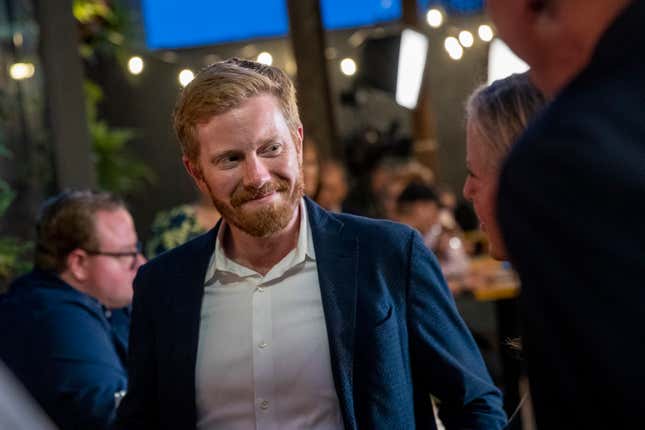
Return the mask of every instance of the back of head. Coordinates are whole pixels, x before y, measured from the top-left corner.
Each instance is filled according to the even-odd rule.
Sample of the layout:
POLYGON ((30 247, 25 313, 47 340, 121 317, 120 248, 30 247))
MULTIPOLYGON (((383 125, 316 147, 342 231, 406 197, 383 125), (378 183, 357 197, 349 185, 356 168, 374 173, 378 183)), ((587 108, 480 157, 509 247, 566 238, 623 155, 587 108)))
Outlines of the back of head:
POLYGON ((395 180, 399 180, 406 184, 406 185, 413 182, 430 186, 435 183, 435 176, 433 171, 428 167, 422 164, 417 159, 410 159, 400 168, 396 175, 395 180))
POLYGON ((316 201, 323 207, 330 210, 340 211, 343 203, 348 193, 347 175, 344 167, 338 160, 329 159, 322 163, 321 168, 321 186, 316 201))
POLYGON ((417 182, 410 182, 403 190, 397 198, 397 206, 400 213, 405 213, 407 208, 408 208, 413 204, 419 202, 429 202, 434 203, 439 207, 439 197, 435 190, 426 184, 417 182))
POLYGON ((305 137, 303 143, 303 170, 305 190, 305 194, 309 197, 315 200, 320 189, 320 181, 321 160, 318 151, 316 142, 311 137, 305 137))
POLYGON ((529 80, 527 73, 512 75, 508 77, 480 87, 471 95, 466 106, 466 116, 469 127, 474 127, 486 146, 490 167, 497 168, 508 152, 510 147, 526 128, 531 120, 543 107, 545 103, 545 98, 529 80))
POLYGON ((439 203, 438 196, 434 189, 425 184, 416 182, 410 182, 403 190, 398 197, 396 204, 395 220, 406 224, 418 230, 423 235, 427 235, 438 221, 439 209, 439 203))
POLYGON ((489 16, 495 24, 499 37, 505 41, 514 52, 531 66, 531 75, 535 84, 547 95, 554 96, 588 65, 599 40, 621 11, 631 3, 640 0, 487 0, 486 5, 489 16))
POLYGON ((66 259, 69 253, 77 248, 92 249, 97 249, 99 246, 95 231, 95 224, 94 220, 96 212, 101 210, 112 211, 126 207, 123 201, 108 192, 95 192, 87 190, 67 190, 47 200, 41 208, 36 225, 37 235, 37 244, 35 254, 35 267, 41 270, 58 273, 62 273, 66 267, 66 259))
POLYGON ((266 94, 275 96, 292 134, 296 133, 301 124, 298 112, 295 87, 285 72, 278 68, 247 60, 233 58, 225 61, 214 63, 203 69, 183 90, 177 102, 173 115, 173 123, 183 153, 191 162, 195 162, 199 155, 199 143, 196 136, 196 125, 208 122, 211 118, 237 108, 247 100, 255 96, 266 94))

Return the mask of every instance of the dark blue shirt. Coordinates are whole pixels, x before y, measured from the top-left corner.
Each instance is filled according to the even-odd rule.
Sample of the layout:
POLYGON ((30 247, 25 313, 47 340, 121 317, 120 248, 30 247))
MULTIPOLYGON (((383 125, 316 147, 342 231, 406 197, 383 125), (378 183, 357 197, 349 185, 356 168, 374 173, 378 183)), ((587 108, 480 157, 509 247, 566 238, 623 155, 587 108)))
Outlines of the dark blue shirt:
POLYGON ((109 426, 115 415, 115 393, 128 389, 125 367, 130 316, 129 309, 107 311, 98 301, 68 285, 55 275, 36 270, 14 281, 7 295, 0 296, 0 357, 29 391, 58 426, 63 429, 103 429, 109 426))

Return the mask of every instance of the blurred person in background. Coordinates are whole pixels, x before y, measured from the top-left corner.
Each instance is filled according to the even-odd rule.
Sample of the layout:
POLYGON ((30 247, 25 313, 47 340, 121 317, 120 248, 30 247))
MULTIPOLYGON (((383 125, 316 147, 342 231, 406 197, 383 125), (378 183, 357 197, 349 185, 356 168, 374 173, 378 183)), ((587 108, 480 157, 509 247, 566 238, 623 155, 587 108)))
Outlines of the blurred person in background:
POLYGON ((342 212, 343 203, 348 193, 347 175, 344 167, 339 161, 333 160, 328 160, 323 162, 320 171, 320 188, 315 200, 319 205, 328 210, 334 212, 342 212))
POLYGON ((344 203, 343 212, 373 218, 386 218, 386 211, 383 205, 383 197, 386 193, 386 187, 391 180, 401 162, 399 158, 384 156, 380 156, 377 160, 372 162, 369 166, 367 173, 361 172, 351 172, 360 176, 350 191, 344 203))
POLYGON ((113 420, 119 399, 127 388, 127 377, 125 369, 130 314, 129 307, 133 294, 132 283, 138 268, 145 260, 141 255, 133 220, 122 201, 110 194, 87 191, 66 191, 46 201, 41 210, 38 220, 34 270, 13 282, 8 293, 0 298, 0 357, 52 419, 62 429, 107 429, 113 420))
POLYGON ((467 149, 466 160, 468 175, 463 188, 463 196, 472 203, 480 222, 480 228, 487 236, 490 256, 498 260, 506 260, 508 257, 498 222, 496 209, 498 182, 502 164, 516 140, 526 128, 530 120, 544 107, 545 101, 543 96, 530 82, 527 74, 517 74, 480 87, 470 96, 466 106, 467 149))
POLYGON ((439 201, 441 205, 442 209, 446 210, 453 214, 456 209, 458 205, 458 201, 457 196, 453 190, 449 187, 444 185, 439 185, 438 187, 439 201))
POLYGON ((383 184, 380 189, 376 194, 384 211, 384 218, 392 220, 397 219, 397 200, 404 189, 411 183, 423 184, 429 187, 433 186, 434 182, 434 175, 431 169, 412 158, 398 158, 395 163, 391 161, 390 168, 391 168, 389 176, 383 178, 383 184))
POLYGON ((645 194, 645 122, 643 112, 645 104, 645 0, 488 0, 487 7, 501 38, 531 66, 531 81, 552 100, 515 144, 501 172, 498 205, 499 220, 509 256, 522 281, 523 348, 526 353, 538 428, 631 429, 643 425, 645 373, 645 342, 643 338, 645 291, 645 227, 643 221, 645 194))
POLYGON ((316 200, 321 186, 321 162, 315 140, 306 137, 303 142, 303 169, 304 191, 305 195, 314 200, 316 200))
MULTIPOLYGON (((518 74, 494 82, 490 85, 484 85, 475 90, 466 104, 466 121, 467 135, 466 162, 469 174, 466 180, 463 191, 464 197, 472 202, 480 221, 481 229, 486 236, 489 255, 498 260, 506 260, 508 256, 500 230, 496 212, 497 188, 501 166, 512 146, 530 122, 544 106, 545 102, 544 98, 530 82, 527 74, 518 74)), ((508 414, 512 416, 522 402, 519 387, 519 379, 523 374, 523 364, 517 361, 517 352, 509 348, 507 336, 515 339, 519 334, 519 316, 516 321, 502 333, 501 357, 504 364, 505 392, 505 408, 508 414)), ((513 274, 505 265, 487 264, 487 260, 483 259, 472 265, 465 287, 475 289, 514 278, 513 274)), ((516 309, 515 302, 507 302, 505 308, 508 316, 509 303, 516 309)), ((510 424, 515 428, 519 428, 522 423, 517 421, 510 424)), ((525 416, 526 422, 531 421, 530 417, 525 416)))
POLYGON ((417 182, 411 182, 401 192, 396 201, 396 221, 406 224, 416 229, 425 238, 430 232, 433 227, 440 227, 439 222, 439 201, 435 190, 428 186, 417 182))
POLYGON ((151 227, 151 235, 146 244, 146 254, 148 258, 152 258, 168 250, 176 247, 204 233, 213 227, 219 219, 220 215, 209 197, 200 192, 200 196, 199 200, 191 204, 186 204, 178 206, 168 210, 157 213, 151 227))
POLYGON ((397 198, 397 216, 396 221, 406 224, 416 229, 423 236, 425 245, 434 252, 438 259, 443 273, 447 280, 450 288, 454 293, 459 282, 451 282, 463 279, 468 269, 469 258, 464 248, 460 232, 449 212, 445 212, 441 206, 437 192, 430 186, 413 181, 406 186, 397 198))

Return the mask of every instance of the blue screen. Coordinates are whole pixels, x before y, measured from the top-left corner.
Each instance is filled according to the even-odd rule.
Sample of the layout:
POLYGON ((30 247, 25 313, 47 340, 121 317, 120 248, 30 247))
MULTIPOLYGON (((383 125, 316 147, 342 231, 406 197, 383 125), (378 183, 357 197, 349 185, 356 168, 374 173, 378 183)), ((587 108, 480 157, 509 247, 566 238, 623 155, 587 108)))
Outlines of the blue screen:
POLYGON ((422 10, 426 10, 431 6, 440 6, 444 8, 449 12, 458 13, 473 13, 481 11, 484 7, 484 0, 418 0, 418 4, 422 10))
MULTIPOLYGON (((285 0, 142 0, 142 5, 147 46, 151 49, 176 48, 215 44, 264 37, 282 37, 288 34, 288 14, 285 0)), ((401 0, 321 0, 321 13, 325 29, 337 29, 364 26, 399 19, 401 15, 401 0)))
MULTIPOLYGON (((282 37, 288 34, 289 23, 286 0, 142 0, 147 47, 151 49, 176 48, 206 45, 266 37, 282 37)), ((324 27, 330 30, 365 26, 401 19, 401 0, 321 0, 321 12, 324 27)), ((453 13, 474 13, 483 10, 484 0, 418 0, 419 7, 424 12, 430 5, 438 5, 453 13)))
POLYGON ((226 0, 142 0, 147 46, 151 49, 187 47, 220 43, 252 38, 283 36, 287 34, 288 20, 286 1, 282 0, 265 1, 257 0, 232 1, 226 0))
POLYGON ((371 25, 378 23, 401 19, 401 4, 400 0, 321 0, 321 11, 323 24, 326 29, 336 29, 347 28, 371 25))

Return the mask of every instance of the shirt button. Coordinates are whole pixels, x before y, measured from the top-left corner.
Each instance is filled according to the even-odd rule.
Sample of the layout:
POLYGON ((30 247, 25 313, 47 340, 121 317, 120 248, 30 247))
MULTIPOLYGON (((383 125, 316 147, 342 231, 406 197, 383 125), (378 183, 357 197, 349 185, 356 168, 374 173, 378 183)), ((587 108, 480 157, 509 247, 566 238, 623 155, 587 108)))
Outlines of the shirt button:
POLYGON ((113 313, 109 310, 106 310, 105 312, 105 316, 106 318, 110 318, 112 314, 113 313))
POLYGON ((264 342, 259 343, 258 346, 260 349, 264 349, 264 348, 268 347, 268 343, 267 343, 263 341, 264 342))
POLYGON ((262 293, 266 290, 265 289, 264 287, 258 287, 257 290, 257 292, 262 293))
POLYGON ((269 401, 267 400, 262 400, 260 403, 260 408, 264 410, 268 409, 269 405, 269 401))

